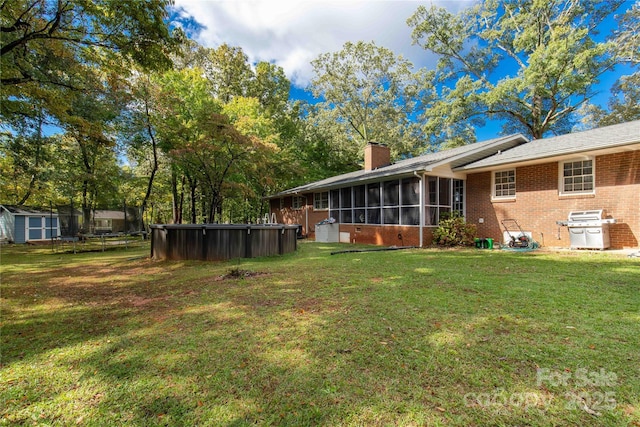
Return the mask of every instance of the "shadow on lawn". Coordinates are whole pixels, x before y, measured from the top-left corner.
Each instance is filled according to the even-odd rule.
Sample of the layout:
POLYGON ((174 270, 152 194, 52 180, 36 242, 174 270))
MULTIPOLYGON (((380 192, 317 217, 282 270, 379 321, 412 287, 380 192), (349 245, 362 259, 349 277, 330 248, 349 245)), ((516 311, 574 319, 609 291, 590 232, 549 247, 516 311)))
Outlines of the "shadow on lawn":
MULTIPOLYGON (((567 262, 534 256, 493 255, 470 251, 413 251, 401 253, 344 255, 312 259, 294 256, 285 259, 246 261, 245 266, 271 268, 272 274, 249 279, 219 281, 222 264, 122 261, 94 266, 90 273, 80 266, 33 274, 26 284, 3 284, 3 296, 12 310, 3 315, 3 369, 22 359, 42 360, 51 350, 97 343, 87 354, 55 356, 57 365, 79 371, 78 382, 93 382, 105 389, 89 403, 95 420, 133 425, 218 424, 233 426, 261 424, 289 425, 425 423, 484 424, 497 423, 548 424, 544 408, 503 408, 498 412, 465 404, 463 397, 470 392, 480 393, 499 388, 536 391, 535 372, 539 362, 558 369, 606 361, 627 367, 638 325, 631 317, 617 320, 627 332, 602 343, 596 358, 587 334, 599 332, 597 319, 573 335, 573 341, 565 342, 567 322, 612 311, 611 315, 633 312, 638 295, 637 270, 630 263, 604 260, 569 268, 567 262), (620 268, 613 283, 606 281, 612 268, 620 268), (584 300, 591 299, 576 310, 571 305, 584 300), (618 358, 603 353, 618 349, 618 358), (321 274, 307 272, 322 267, 321 274), (553 276, 556 286, 547 283, 553 276)), ((595 426, 600 420, 580 411, 562 419, 595 426)), ((29 402, 31 406, 55 398, 53 390, 29 402)))

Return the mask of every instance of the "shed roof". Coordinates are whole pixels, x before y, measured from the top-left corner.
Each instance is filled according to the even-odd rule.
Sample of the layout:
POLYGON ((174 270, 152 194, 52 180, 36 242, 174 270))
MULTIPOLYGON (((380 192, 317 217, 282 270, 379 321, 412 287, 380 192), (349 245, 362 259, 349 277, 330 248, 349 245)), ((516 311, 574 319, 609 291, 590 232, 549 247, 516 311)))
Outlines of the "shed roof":
POLYGON ((616 148, 638 144, 636 149, 640 149, 640 120, 584 131, 532 141, 527 144, 520 145, 474 162, 459 166, 455 170, 462 171, 469 171, 477 169, 521 163, 527 161, 539 160, 562 156, 616 148))
MULTIPOLYGON (((31 207, 26 206, 10 205, 0 205, 9 212, 15 215, 27 215, 25 216, 34 215, 51 215, 51 211, 49 210, 31 207)), ((57 212, 53 212, 53 216, 57 216, 57 212)))
POLYGON ((448 164, 453 168, 482 159, 499 151, 509 149, 528 142, 521 133, 502 137, 428 154, 402 160, 390 165, 370 170, 361 170, 328 178, 283 191, 270 197, 271 198, 341 187, 358 183, 362 183, 388 177, 397 177, 410 175, 414 172, 429 171, 438 166, 448 164))

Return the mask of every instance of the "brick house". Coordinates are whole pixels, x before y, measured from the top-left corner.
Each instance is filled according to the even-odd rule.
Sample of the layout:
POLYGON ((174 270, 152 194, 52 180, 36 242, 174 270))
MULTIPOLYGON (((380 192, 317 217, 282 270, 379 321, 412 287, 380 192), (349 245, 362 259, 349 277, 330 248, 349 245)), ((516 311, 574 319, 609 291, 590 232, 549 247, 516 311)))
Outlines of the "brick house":
POLYGON ((477 224, 478 236, 504 241, 502 219, 513 218, 542 245, 569 248, 569 232, 555 222, 566 219, 571 210, 604 209, 607 217, 617 219, 610 228, 611 248, 638 248, 640 236, 640 120, 602 128, 532 141, 519 134, 494 139, 391 163, 389 149, 382 144, 367 144, 363 170, 333 177, 287 190, 270 197, 270 209, 280 223, 301 225, 303 234, 314 238, 316 224, 330 217, 339 225, 340 241, 386 245, 428 246, 432 240, 432 233, 443 213, 457 212, 465 216, 467 222, 477 224))

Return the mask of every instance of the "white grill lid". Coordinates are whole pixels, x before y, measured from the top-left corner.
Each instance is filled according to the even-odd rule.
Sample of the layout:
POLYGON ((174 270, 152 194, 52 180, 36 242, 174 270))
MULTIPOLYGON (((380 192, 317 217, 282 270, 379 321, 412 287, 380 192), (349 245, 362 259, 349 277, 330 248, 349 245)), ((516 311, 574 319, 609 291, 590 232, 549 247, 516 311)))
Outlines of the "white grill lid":
POLYGON ((598 210, 591 210, 575 211, 571 211, 568 216, 568 222, 599 222, 603 217, 603 208, 598 210))

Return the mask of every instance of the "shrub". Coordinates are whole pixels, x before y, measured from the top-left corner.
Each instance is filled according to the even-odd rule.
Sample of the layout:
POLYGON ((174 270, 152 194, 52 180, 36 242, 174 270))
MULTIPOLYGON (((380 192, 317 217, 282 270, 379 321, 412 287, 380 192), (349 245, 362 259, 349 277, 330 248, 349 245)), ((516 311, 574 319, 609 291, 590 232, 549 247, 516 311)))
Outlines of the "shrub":
POLYGON ((470 246, 474 245, 477 232, 475 224, 467 224, 464 218, 457 213, 455 214, 449 214, 441 218, 439 226, 434 232, 433 237, 436 244, 444 246, 470 246))

